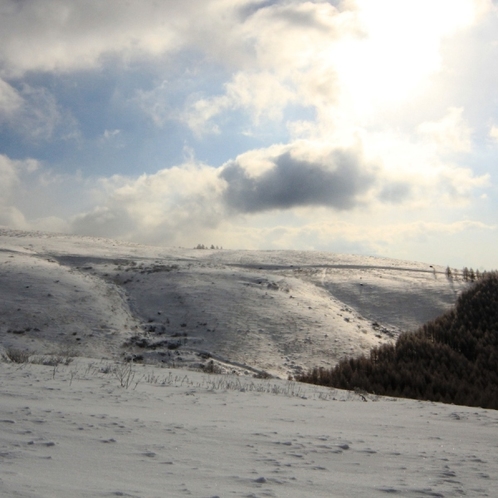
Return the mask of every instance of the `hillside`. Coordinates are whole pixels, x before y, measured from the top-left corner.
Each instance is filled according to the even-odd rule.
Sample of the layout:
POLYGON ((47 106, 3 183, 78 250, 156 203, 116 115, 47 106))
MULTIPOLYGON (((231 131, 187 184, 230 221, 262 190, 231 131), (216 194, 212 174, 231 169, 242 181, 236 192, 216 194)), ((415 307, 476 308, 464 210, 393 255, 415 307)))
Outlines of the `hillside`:
POLYGON ((359 389, 383 395, 399 396, 498 409, 498 273, 492 273, 487 275, 460 296, 454 308, 436 319, 424 325, 417 332, 401 334, 394 345, 384 345, 373 349, 368 358, 364 357, 342 361, 334 369, 328 370, 315 369, 300 377, 304 381, 346 389, 359 389))
POLYGON ((493 496, 497 487, 496 469, 498 462, 495 439, 498 412, 365 394, 277 379, 255 379, 252 374, 264 369, 285 377, 313 364, 331 365, 355 351, 369 351, 370 344, 389 344, 405 326, 410 328, 447 310, 467 284, 446 279, 443 268, 385 259, 290 251, 252 252, 152 248, 106 240, 1 230, 0 235, 0 339, 3 359, 0 365, 0 495, 23 498, 174 497, 218 498, 228 496, 253 497, 381 497, 391 494, 414 497, 493 496), (210 363, 209 355, 217 357, 214 367, 251 375, 215 375, 181 367, 210 363), (114 361, 134 354, 155 364, 114 361), (15 363, 7 358, 15 351, 32 355, 15 363), (57 353, 49 357, 34 353, 57 353))
POLYGON ((367 353, 372 347, 392 342, 403 330, 413 330, 449 309, 467 283, 446 278, 443 268, 427 264, 361 256, 314 252, 282 251, 203 250, 141 246, 105 239, 5 230, 0 230, 0 343, 6 348, 18 348, 40 353, 66 348, 81 355, 99 358, 132 358, 136 360, 202 366, 214 359, 218 371, 267 372, 284 378, 301 373, 311 365, 332 367, 341 359, 367 353))

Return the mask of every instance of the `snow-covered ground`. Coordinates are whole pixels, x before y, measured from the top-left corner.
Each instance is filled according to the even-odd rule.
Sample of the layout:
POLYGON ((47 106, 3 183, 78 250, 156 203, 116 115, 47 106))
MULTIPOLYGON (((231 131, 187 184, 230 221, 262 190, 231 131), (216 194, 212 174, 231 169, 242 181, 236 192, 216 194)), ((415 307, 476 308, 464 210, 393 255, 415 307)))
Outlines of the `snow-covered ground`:
POLYGON ((393 340, 401 330, 413 328, 447 309, 465 285, 461 280, 449 282, 442 267, 384 259, 308 252, 195 250, 154 248, 106 240, 0 230, 0 345, 3 352, 16 348, 31 353, 31 363, 0 362, 0 496, 11 497, 254 497, 355 497, 395 495, 417 497, 497 496, 498 440, 498 411, 371 396, 295 383, 284 379, 312 365, 333 365, 342 357, 367 351, 371 346, 393 340), (214 359, 213 368, 236 373, 220 376, 187 369, 214 359), (145 365, 115 362, 131 354, 157 363, 145 365), (252 376, 263 369, 283 379, 257 379, 252 376), (53 365, 37 364, 48 359, 53 365))
POLYGON ((400 331, 413 329, 449 308, 465 285, 461 280, 448 281, 442 268, 423 263, 405 262, 390 259, 326 253, 289 251, 230 251, 148 247, 102 239, 0 230, 0 343, 7 347, 27 348, 32 352, 50 352, 61 348, 72 349, 84 356, 112 358, 132 354, 145 360, 180 364, 205 363, 211 357, 217 359, 224 370, 263 371, 285 378, 311 366, 332 366, 341 358, 368 352, 371 347, 394 339, 400 331))
POLYGON ((498 415, 496 411, 365 395, 366 402, 357 394, 273 379, 264 381, 242 376, 218 376, 183 370, 132 365, 133 373, 126 389, 127 372, 113 372, 111 363, 77 358, 70 365, 54 367, 0 363, 0 496, 21 498, 112 497, 118 496, 147 498, 172 497, 281 497, 376 497, 389 496, 426 497, 497 496, 498 445, 497 441, 498 415))

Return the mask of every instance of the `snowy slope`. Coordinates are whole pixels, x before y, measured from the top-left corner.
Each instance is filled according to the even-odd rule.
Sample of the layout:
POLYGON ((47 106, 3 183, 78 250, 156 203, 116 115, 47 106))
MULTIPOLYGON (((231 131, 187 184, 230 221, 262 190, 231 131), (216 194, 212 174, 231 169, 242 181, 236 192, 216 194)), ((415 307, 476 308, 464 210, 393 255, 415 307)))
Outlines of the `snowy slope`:
POLYGON ((128 355, 145 360, 179 364, 206 364, 210 357, 221 361, 228 370, 265 371, 285 378, 313 365, 331 366, 343 357, 365 353, 373 346, 392 340, 403 330, 410 330, 440 314, 453 304, 465 283, 446 279, 442 268, 423 263, 404 262, 390 259, 326 253, 289 251, 231 251, 149 247, 103 239, 0 230, 0 343, 7 347, 26 348, 32 352, 52 352, 62 348, 74 350, 85 356, 113 358, 128 355))
POLYGON ((411 497, 496 496, 498 455, 496 440, 498 411, 372 396, 275 379, 254 379, 254 371, 266 370, 284 377, 308 366, 333 364, 345 355, 361 352, 433 317, 450 306, 464 286, 461 281, 449 282, 440 269, 424 264, 355 256, 299 252, 209 251, 148 247, 105 240, 2 230, 0 234, 0 343, 4 349, 18 348, 34 353, 29 364, 0 361, 0 496, 24 498, 161 497, 353 497, 397 495, 411 497), (210 362, 212 356, 217 367, 251 375, 214 375, 177 367, 210 362), (156 365, 114 362, 131 353, 156 361, 156 365), (42 353, 55 353, 51 366, 36 364, 42 353), (80 354, 70 364, 59 363, 75 353, 80 354))
POLYGON ((219 497, 285 498, 378 497, 390 495, 420 498, 429 497, 496 496, 498 456, 496 440, 498 412, 426 402, 367 396, 365 403, 357 394, 273 379, 265 382, 247 377, 217 376, 172 369, 133 365, 136 375, 128 389, 123 389, 107 363, 76 359, 70 366, 53 368, 37 365, 0 364, 0 496, 24 498, 84 498, 125 496, 137 498, 182 497, 210 498, 219 497))

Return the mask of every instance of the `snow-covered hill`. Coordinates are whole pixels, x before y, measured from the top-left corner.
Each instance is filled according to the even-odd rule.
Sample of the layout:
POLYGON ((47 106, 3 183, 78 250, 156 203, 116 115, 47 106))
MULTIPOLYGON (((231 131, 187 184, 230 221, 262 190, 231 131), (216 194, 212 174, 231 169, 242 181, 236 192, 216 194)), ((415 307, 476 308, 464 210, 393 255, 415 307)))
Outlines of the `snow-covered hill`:
POLYGON ((0 230, 0 343, 5 347, 15 347, 39 353, 68 349, 84 356, 114 358, 127 356, 156 362, 205 365, 213 358, 222 370, 264 371, 285 378, 311 366, 332 366, 341 358, 367 352, 373 346, 393 339, 403 330, 413 329, 449 308, 465 285, 461 280, 448 281, 441 267, 382 258, 314 252, 201 250, 142 246, 104 239, 5 230, 0 230))
POLYGON ((24 498, 165 497, 219 498, 232 496, 250 498, 355 497, 396 495, 414 497, 496 496, 498 455, 496 443, 497 413, 487 410, 388 398, 301 384, 281 379, 254 379, 254 371, 266 370, 283 377, 312 365, 331 365, 343 356, 367 351, 370 346, 394 339, 401 329, 410 329, 448 309, 464 285, 461 281, 449 282, 440 267, 382 259, 319 253, 222 251, 153 248, 105 240, 2 230, 0 234, 0 342, 4 351, 26 350, 38 354, 22 364, 0 360, 0 496, 24 498), (212 367, 250 375, 214 375, 181 367, 209 363, 214 356, 212 367), (114 360, 134 353, 156 364, 118 363, 114 360), (45 366, 42 353, 56 353, 45 366))

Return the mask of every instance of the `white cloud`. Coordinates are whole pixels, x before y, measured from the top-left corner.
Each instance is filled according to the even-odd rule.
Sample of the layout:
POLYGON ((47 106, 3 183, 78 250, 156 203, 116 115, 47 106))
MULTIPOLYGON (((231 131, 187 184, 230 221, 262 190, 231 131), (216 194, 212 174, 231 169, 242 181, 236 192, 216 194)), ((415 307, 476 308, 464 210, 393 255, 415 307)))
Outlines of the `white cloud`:
POLYGON ((490 175, 486 174, 477 177, 470 168, 455 168, 451 169, 447 168, 438 172, 437 179, 439 183, 439 189, 443 194, 442 199, 447 201, 462 202, 468 202, 474 191, 483 188, 490 186, 490 175))
MULTIPOLYGON (((124 4, 118 0, 102 2, 76 0, 70 3, 59 0, 47 0, 42 8, 35 2, 18 3, 10 0, 0 23, 0 55, 4 74, 21 74, 26 71, 71 71, 105 64, 107 54, 140 60, 183 50, 200 54, 204 61, 212 61, 232 73, 221 94, 191 94, 183 113, 179 115, 177 103, 171 103, 167 81, 160 83, 152 90, 137 90, 136 101, 159 127, 168 119, 181 117, 197 135, 223 132, 217 118, 234 111, 245 110, 256 127, 261 119, 280 120, 286 107, 291 103, 313 107, 319 119, 313 124, 326 134, 339 129, 350 135, 380 100, 383 106, 397 94, 403 95, 423 78, 440 67, 440 44, 443 37, 472 22, 479 2, 474 5, 471 0, 441 1, 436 5, 428 1, 400 6, 398 1, 382 0, 372 7, 371 2, 340 2, 338 8, 324 1, 288 2, 256 2, 248 0, 188 0, 184 2, 131 2, 124 4), (418 36, 421 28, 425 36, 418 36)), ((196 72, 194 64, 188 71, 196 72)), ((174 64, 181 65, 181 58, 174 64)))
POLYGON ((340 211, 354 209, 365 204, 365 200, 377 179, 375 169, 364 159, 360 148, 341 149, 304 141, 298 141, 287 146, 274 147, 266 151, 260 151, 260 161, 254 162, 255 154, 243 155, 224 165, 220 174, 227 184, 223 195, 225 204, 236 212, 249 213, 277 210, 287 210, 304 206, 326 206, 340 211))
POLYGON ((296 100, 295 93, 287 86, 282 83, 276 75, 266 72, 252 74, 239 72, 225 85, 226 93, 218 96, 199 99, 188 105, 187 109, 180 115, 180 119, 186 122, 191 129, 198 135, 209 133, 220 133, 220 129, 213 120, 223 112, 241 109, 248 111, 254 126, 257 127, 262 119, 281 120, 284 109, 290 103, 296 100))
POLYGON ((135 96, 132 100, 144 113, 150 117, 156 126, 162 126, 167 119, 174 117, 170 104, 168 101, 168 82, 165 80, 158 85, 153 89, 145 91, 141 89, 137 90, 135 96))
POLYGON ((53 138, 57 128, 62 138, 74 137, 78 135, 77 126, 72 117, 63 111, 57 103, 54 95, 45 88, 41 87, 36 88, 24 83, 21 89, 17 90, 7 83, 0 79, 0 121, 23 137, 33 141, 45 140, 53 138))
MULTIPOLYGON (((69 3, 63 0, 48 0, 42 4, 35 2, 19 2, 12 0, 7 0, 3 14, 0 18, 0 53, 4 63, 3 72, 12 75, 18 75, 31 70, 51 71, 56 70, 70 70, 93 67, 99 64, 101 56, 107 53, 144 51, 156 53, 175 46, 175 31, 167 19, 168 12, 175 8, 163 9, 155 7, 153 2, 131 2, 127 5, 115 0, 110 0, 105 2, 76 0, 69 3)), ((181 2, 187 4, 193 2, 181 2)))
POLYGON ((253 0, 184 0, 180 2, 158 2, 151 0, 124 3, 120 0, 74 0, 70 2, 63 0, 45 0, 42 5, 38 2, 20 2, 16 0, 4 0, 0 20, 0 58, 3 62, 2 74, 10 76, 19 76, 29 71, 71 71, 99 67, 107 56, 118 56, 127 61, 176 52, 186 47, 198 47, 222 62, 239 64, 246 43, 233 33, 239 32, 240 15, 243 9, 254 4, 253 0))
POLYGON ((40 166, 39 162, 33 159, 19 160, 13 160, 6 155, 0 154, 0 205, 7 205, 7 203, 12 202, 19 199, 24 177, 33 173, 39 170, 40 166))
MULTIPOLYGON (((371 219, 372 226, 381 226, 390 216, 392 204, 396 204, 396 215, 410 217, 412 213, 426 213, 436 205, 440 214, 449 213, 456 207, 461 206, 489 184, 488 175, 477 176, 469 169, 437 163, 420 174, 416 169, 412 171, 409 164, 404 168, 392 170, 380 160, 366 159, 361 143, 350 149, 335 148, 324 142, 299 140, 291 144, 274 146, 245 153, 217 169, 195 162, 193 157, 184 164, 149 175, 132 178, 117 176, 101 180, 94 185, 93 208, 80 213, 72 220, 72 231, 81 234, 118 237, 139 242, 189 244, 202 235, 216 234, 217 239, 227 245, 232 236, 222 232, 222 226, 232 234, 246 224, 256 228, 263 217, 288 220, 290 232, 309 226, 310 221, 319 217, 339 219, 336 214, 356 220, 363 226, 366 219, 371 219)), ((255 239, 246 231, 245 239, 238 240, 243 247, 255 239)))
POLYGON ((498 142, 498 126, 493 125, 490 129, 489 133, 489 137, 493 139, 494 141, 498 142))
POLYGON ((99 186, 101 201, 97 207, 75 217, 72 223, 72 229, 75 233, 92 235, 113 236, 140 242, 157 243, 175 243, 189 237, 193 234, 200 234, 217 226, 224 219, 223 207, 220 203, 220 194, 224 184, 215 169, 201 164, 191 163, 161 171, 153 175, 143 175, 136 179, 120 177, 102 179, 99 186))
POLYGON ((470 146, 470 130, 460 117, 460 110, 451 110, 442 120, 418 126, 416 133, 393 131, 371 132, 362 130, 358 133, 366 156, 372 161, 376 160, 381 166, 381 170, 378 174, 383 181, 379 186, 381 199, 385 202, 391 201, 395 204, 399 204, 399 195, 405 191, 402 204, 404 210, 424 210, 428 208, 434 209, 443 205, 448 208, 471 204, 472 200, 485 189, 491 186, 491 176, 487 173, 476 173, 461 160, 459 154, 466 152, 470 146))
POLYGON ((435 175, 432 187, 427 186, 425 176, 415 177, 405 184, 400 178, 395 181, 381 163, 372 164, 363 157, 361 147, 347 151, 335 150, 326 144, 298 140, 295 144, 251 151, 218 169, 190 160, 184 164, 149 175, 133 177, 116 176, 89 181, 81 178, 56 175, 35 161, 15 161, 0 155, 0 183, 2 204, 0 224, 18 228, 73 232, 79 234, 120 238, 141 243, 193 246, 199 243, 212 243, 226 247, 315 249, 376 254, 395 254, 418 260, 412 249, 425 241, 434 244, 439 236, 448 245, 452 236, 462 237, 473 230, 477 233, 496 232, 496 228, 479 221, 453 221, 451 217, 459 197, 466 197, 485 185, 486 179, 473 176, 470 170, 454 169, 448 177, 435 175), (438 211, 433 221, 408 221, 413 208, 414 191, 423 209, 422 219, 432 203, 437 203, 438 211), (273 196, 265 199, 265 193, 283 182, 290 186, 282 191, 285 197, 273 196), (309 174, 318 173, 319 183, 309 182, 309 174), (330 190, 331 199, 319 196, 324 188, 330 190), (357 166, 341 170, 342 160, 357 166), (334 188, 340 188, 345 191, 334 200, 334 188), (398 203, 395 212, 389 209, 389 201, 398 203), (251 205, 254 195, 262 197, 262 201, 251 205), (74 203, 75 191, 81 200, 79 207, 74 203), (301 167, 308 173, 302 179, 299 175, 301 167), (343 183, 355 187, 349 194, 343 183), (386 191, 389 187, 395 199, 387 197, 386 191), (242 194, 234 197, 229 192, 242 194), (294 182, 296 174, 301 181, 294 182))
POLYGON ((53 136, 55 128, 61 125, 64 119, 56 102, 55 97, 43 88, 33 88, 26 84, 22 90, 21 94, 24 100, 24 104, 21 111, 14 121, 17 129, 26 136, 34 140, 40 139, 45 140, 53 136))
MULTIPOLYGON (((244 21, 239 27, 238 37, 245 41, 238 71, 225 86, 225 94, 201 99, 192 104, 187 113, 191 127, 198 130, 216 116, 224 112, 236 109, 246 109, 256 128, 261 119, 280 120, 286 107, 291 104, 314 107, 320 115, 337 102, 338 90, 336 69, 330 55, 331 48, 344 36, 359 36, 357 24, 353 13, 348 10, 340 11, 327 2, 303 2, 264 5, 244 21)), ((219 131, 215 126, 211 131, 219 131)))
POLYGON ((115 129, 111 130, 106 129, 103 134, 103 139, 106 140, 112 140, 112 139, 120 134, 120 130, 119 129, 115 129))
POLYGON ((216 123, 212 122, 213 118, 231 107, 230 99, 226 96, 217 96, 219 97, 203 98, 199 99, 188 105, 186 110, 182 113, 178 114, 179 119, 185 122, 198 138, 207 134, 218 134, 221 132, 219 127, 216 123))
POLYGON ((23 102, 22 98, 16 90, 10 85, 6 82, 0 79, 0 119, 4 119, 11 115, 15 112, 22 106, 23 102))
POLYGON ((118 149, 124 147, 125 142, 120 129, 105 129, 101 136, 99 138, 99 142, 100 146, 106 146, 110 145, 118 149))
POLYGON ((436 145, 453 152, 471 152, 471 129, 465 122, 463 118, 463 108, 457 108, 453 107, 448 110, 447 115, 438 121, 426 122, 421 123, 418 127, 418 132, 436 145))
POLYGON ((13 194, 13 189, 18 186, 20 182, 18 170, 20 164, 11 160, 6 155, 0 155, 0 203, 5 205, 9 201, 13 194))
POLYGON ((43 167, 41 163, 33 159, 14 160, 4 155, 0 155, 0 224, 19 229, 32 229, 54 231, 68 231, 68 218, 74 209, 82 208, 75 202, 77 193, 77 198, 82 200, 89 195, 86 191, 77 190, 81 185, 81 181, 78 177, 74 177, 57 175, 43 167), (68 200, 73 204, 69 205, 68 200))
POLYGON ((116 108, 120 96, 127 100, 117 120, 110 106, 100 127, 95 126, 99 154, 129 142, 146 147, 134 134, 127 112, 141 110, 157 127, 178 126, 174 133, 194 147, 209 146, 203 136, 210 133, 221 143, 229 126, 231 140, 239 130, 258 141, 260 128, 280 130, 260 143, 275 144, 245 151, 224 165, 212 161, 219 169, 194 162, 194 153, 177 167, 164 170, 161 156, 146 170, 159 172, 142 176, 115 176, 98 180, 55 175, 47 163, 33 172, 5 157, 0 163, 0 192, 3 196, 4 218, 21 225, 67 228, 79 233, 113 236, 144 242, 197 243, 203 234, 216 236, 215 243, 227 245, 230 240, 244 246, 294 246, 324 247, 337 236, 344 246, 386 250, 391 239, 389 225, 404 233, 432 233, 427 221, 436 212, 441 230, 455 222, 450 213, 457 210, 461 219, 492 181, 483 168, 474 171, 463 162, 487 137, 498 141, 498 127, 481 124, 498 122, 492 104, 498 73, 495 69, 497 10, 489 0, 454 0, 403 2, 396 0, 328 2, 324 1, 188 0, 181 2, 132 2, 91 0, 24 2, 3 1, 0 22, 0 115, 2 125, 36 142, 78 134, 78 126, 48 86, 35 87, 37 72, 50 72, 53 78, 83 69, 105 68, 90 75, 113 75, 117 66, 120 80, 111 99, 116 108), (420 231, 404 229, 418 215, 425 220, 420 231), (196 137, 192 138, 174 119, 187 124, 196 137))
POLYGON ((15 229, 24 230, 31 228, 29 223, 26 220, 23 214, 20 210, 13 206, 3 206, 0 212, 0 226, 3 226, 15 229))

